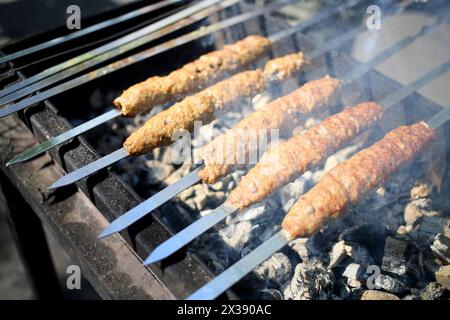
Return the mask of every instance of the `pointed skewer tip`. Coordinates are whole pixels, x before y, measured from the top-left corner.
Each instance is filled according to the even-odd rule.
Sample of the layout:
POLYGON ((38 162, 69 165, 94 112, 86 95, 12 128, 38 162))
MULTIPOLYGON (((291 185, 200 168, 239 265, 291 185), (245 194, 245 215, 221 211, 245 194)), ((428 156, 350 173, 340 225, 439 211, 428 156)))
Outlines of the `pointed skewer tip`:
POLYGON ((164 256, 158 255, 157 250, 156 248, 145 260, 144 263, 144 265, 149 265, 157 262, 162 260, 167 256, 164 256))
POLYGON ((5 166, 8 167, 12 166, 13 165, 17 163, 13 160, 15 159, 12 159, 6 163, 5 166))
POLYGON ((121 230, 117 230, 113 228, 112 227, 111 223, 109 226, 103 229, 101 233, 97 236, 97 239, 101 239, 109 236, 120 231, 121 230))
POLYGON ((68 184, 69 183, 64 183, 63 176, 63 178, 61 178, 53 183, 53 184, 48 187, 48 190, 53 190, 64 186, 68 184))

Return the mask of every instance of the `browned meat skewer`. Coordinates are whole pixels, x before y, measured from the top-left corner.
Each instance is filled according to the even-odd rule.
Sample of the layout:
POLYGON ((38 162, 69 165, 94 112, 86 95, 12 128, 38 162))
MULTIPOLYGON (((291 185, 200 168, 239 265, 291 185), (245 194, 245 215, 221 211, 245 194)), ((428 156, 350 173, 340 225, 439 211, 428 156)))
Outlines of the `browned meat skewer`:
POLYGON ((317 185, 312 188, 309 192, 301 196, 287 214, 282 224, 287 236, 291 238, 310 236, 325 224, 327 220, 339 217, 344 211, 347 205, 357 202, 370 190, 383 183, 398 169, 431 144, 435 137, 435 132, 422 121, 413 125, 400 127, 390 132, 380 141, 368 148, 361 151, 345 162, 338 165, 324 176, 317 185))
POLYGON ((233 170, 240 159, 246 159, 251 151, 250 136, 242 133, 254 129, 279 129, 290 130, 299 124, 299 115, 306 114, 328 107, 332 106, 338 99, 341 86, 341 81, 332 77, 326 76, 320 79, 311 81, 290 94, 275 100, 254 112, 245 118, 230 130, 207 144, 200 150, 200 154, 205 161, 206 165, 199 173, 199 175, 205 183, 213 183, 233 170), (231 149, 232 153, 231 157, 227 153, 227 149, 231 149))
POLYGON ((123 115, 130 117, 142 112, 150 110, 155 106, 169 102, 179 100, 188 95, 197 92, 211 84, 238 72, 243 70, 267 53, 272 44, 270 40, 261 36, 252 35, 244 39, 233 44, 227 45, 221 49, 201 56, 201 57, 164 77, 154 76, 125 90, 119 97, 115 99, 114 104, 121 109, 123 115))
POLYGON ((227 203, 241 210, 263 199, 282 186, 290 182, 308 170, 318 165, 342 146, 351 140, 364 130, 371 126, 383 116, 383 107, 373 102, 365 102, 328 117, 319 124, 279 144, 277 148, 269 149, 255 166, 243 177, 238 185, 229 195, 227 203))
POLYGON ((192 131, 195 121, 201 121, 205 124, 238 105, 244 100, 252 97, 261 92, 272 84, 285 80, 300 72, 305 61, 302 53, 295 53, 271 60, 266 64, 264 70, 255 70, 242 72, 218 83, 194 95, 187 97, 178 103, 151 118, 125 141, 124 147, 130 155, 139 155, 147 153, 152 149, 173 143, 172 136, 176 130, 183 129, 192 131))

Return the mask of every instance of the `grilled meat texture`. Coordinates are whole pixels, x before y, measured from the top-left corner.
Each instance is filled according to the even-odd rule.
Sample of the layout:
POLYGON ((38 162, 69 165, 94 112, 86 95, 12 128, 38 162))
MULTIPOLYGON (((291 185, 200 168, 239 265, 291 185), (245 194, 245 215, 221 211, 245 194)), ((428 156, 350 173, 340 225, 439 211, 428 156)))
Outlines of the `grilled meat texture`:
POLYGON ((327 118, 317 125, 281 143, 275 148, 270 148, 256 165, 245 175, 237 186, 229 195, 227 203, 241 210, 263 199, 282 186, 292 181, 307 171, 323 162, 329 156, 335 152, 343 145, 351 140, 364 130, 370 127, 383 116, 383 107, 373 102, 364 102, 327 118))
POLYGON ((164 77, 156 76, 151 77, 144 81, 134 85, 123 92, 119 97, 115 99, 114 104, 121 109, 123 115, 129 117, 134 116, 139 113, 150 110, 154 107, 168 102, 177 101, 188 95, 199 91, 211 84, 243 70, 267 53, 271 46, 270 40, 264 37, 253 35, 246 38, 233 44, 227 45, 221 49, 201 56, 201 57, 164 77))
POLYGON ((292 238, 309 236, 313 234, 329 220, 339 217, 344 211, 347 205, 358 202, 370 190, 385 182, 394 172, 431 144, 435 137, 435 132, 424 123, 420 122, 412 125, 400 127, 387 133, 384 138, 370 147, 361 151, 345 162, 338 165, 324 176, 319 183, 307 193, 300 197, 290 210, 283 221, 282 227, 292 238))
POLYGON ((206 89, 194 95, 187 97, 166 110, 159 113, 151 118, 125 141, 124 147, 130 155, 139 155, 147 153, 154 148, 171 144, 174 133, 181 129, 192 131, 195 121, 201 121, 204 125, 248 99, 261 92, 273 82, 279 82, 300 72, 304 61, 303 53, 295 53, 269 61, 265 66, 270 66, 270 72, 266 69, 241 72, 206 89))
POLYGON ((332 106, 337 101, 342 84, 340 80, 327 76, 320 79, 310 81, 295 91, 285 96, 272 101, 248 116, 227 132, 212 141, 201 148, 200 155, 204 160, 206 165, 199 173, 202 180, 207 183, 214 183, 219 179, 229 173, 234 169, 241 159, 247 160, 249 154, 254 151, 255 143, 253 143, 255 130, 258 137, 264 133, 263 129, 268 131, 272 129, 290 130, 298 125, 301 120, 301 115, 306 114, 332 106))

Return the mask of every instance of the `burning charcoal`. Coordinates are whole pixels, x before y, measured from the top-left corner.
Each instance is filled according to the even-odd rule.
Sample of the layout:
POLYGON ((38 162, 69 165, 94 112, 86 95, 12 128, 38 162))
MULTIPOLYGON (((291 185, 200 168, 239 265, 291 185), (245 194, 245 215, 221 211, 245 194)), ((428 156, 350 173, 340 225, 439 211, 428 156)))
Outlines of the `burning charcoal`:
POLYGON ((250 207, 246 210, 237 216, 238 221, 249 221, 254 220, 258 218, 265 213, 266 209, 265 205, 263 204, 257 204, 255 205, 250 207))
POLYGON ((382 250, 382 246, 380 246, 380 243, 383 243, 387 236, 388 231, 385 227, 375 224, 364 224, 345 229, 339 236, 339 240, 343 240, 347 243, 358 243, 363 245, 368 248, 373 252, 377 250, 382 250), (374 248, 370 247, 374 245, 374 248))
POLYGON ((146 184, 153 185, 157 185, 159 184, 169 176, 173 171, 173 167, 174 166, 165 164, 159 161, 153 160, 149 160, 145 162, 145 171, 146 175, 144 179, 145 179, 146 184))
POLYGON ((430 282, 425 288, 420 291, 420 296, 422 300, 434 300, 439 299, 442 295, 445 289, 438 283, 436 282, 430 282))
POLYGON ((390 276, 383 274, 381 274, 375 278, 375 286, 379 288, 392 293, 399 293, 404 291, 407 289, 406 285, 399 280, 396 279, 390 276))
POLYGON ((406 274, 409 265, 411 261, 410 245, 407 241, 399 240, 389 237, 385 241, 385 253, 382 262, 381 270, 382 270, 402 276, 406 274))
POLYGON ((355 288, 361 288, 363 281, 367 280, 367 276, 366 269, 360 265, 355 263, 350 263, 346 268, 342 275, 343 277, 347 278, 347 283, 350 287, 355 288))
POLYGON ((297 199, 300 195, 304 193, 305 189, 305 181, 308 179, 305 177, 306 173, 304 176, 300 177, 294 181, 281 188, 279 194, 280 192, 281 206, 282 204, 284 210, 289 210, 288 205, 289 202, 291 207, 293 205, 292 200, 293 200, 297 199))
POLYGON ((229 190, 233 190, 237 184, 236 181, 231 179, 228 184, 227 189, 229 190))
POLYGON ((224 181, 223 180, 219 180, 219 181, 213 184, 210 184, 209 187, 211 190, 216 191, 222 191, 224 190, 226 185, 224 181))
POLYGON ((450 264, 450 238, 446 237, 442 234, 438 234, 435 238, 433 243, 431 247, 432 252, 440 259, 448 264, 450 264))
POLYGON ((334 283, 334 291, 341 299, 345 299, 351 296, 352 292, 343 279, 340 279, 334 283))
POLYGON ((259 292, 259 297, 257 297, 261 300, 282 300, 283 298, 281 292, 277 290, 273 289, 265 289, 259 292))
POLYGON ((312 246, 310 239, 313 238, 313 237, 310 238, 299 238, 294 240, 289 243, 289 246, 304 260, 308 260, 311 256, 316 256, 320 253, 312 246))
POLYGON ((291 278, 292 272, 292 267, 291 263, 289 259, 285 254, 281 253, 276 253, 269 259, 262 263, 259 267, 255 269, 255 273, 262 279, 267 283, 274 284, 278 286, 286 282, 291 278))
POLYGON ((207 198, 205 194, 202 194, 198 195, 197 197, 197 195, 193 198, 187 200, 185 203, 188 206, 193 210, 195 211, 200 210, 203 208, 207 201, 207 198))
POLYGON ((219 234, 225 243, 233 248, 237 251, 240 252, 248 241, 250 237, 252 228, 252 222, 244 221, 236 224, 232 224, 225 228, 220 230, 219 234))
POLYGON ((350 247, 349 254, 352 259, 355 263, 360 264, 364 266, 366 266, 374 264, 374 261, 369 252, 365 247, 359 245, 353 244, 350 247))
POLYGON ((408 225, 413 225, 417 220, 425 215, 423 210, 419 208, 414 204, 412 203, 408 203, 405 208, 404 213, 404 220, 407 226, 408 225))
POLYGON ((203 209, 208 199, 207 196, 208 191, 207 186, 203 184, 198 184, 200 185, 195 185, 192 189, 194 190, 195 196, 188 199, 185 202, 192 210, 199 211, 203 209))
POLYGON ((212 193, 209 197, 208 195, 207 204, 208 206, 216 208, 217 207, 225 201, 226 197, 226 196, 225 192, 221 191, 220 191, 212 193))
POLYGON ((420 296, 417 294, 409 294, 405 296, 401 299, 404 300, 420 300, 420 296))
POLYGON ((418 234, 426 238, 430 243, 434 239, 436 235, 440 233, 447 237, 450 237, 450 219, 439 217, 424 217, 420 220, 420 224, 417 230, 418 234))
POLYGON ((435 274, 440 267, 442 265, 438 263, 440 261, 432 259, 429 259, 423 262, 423 264, 422 269, 423 267, 423 272, 427 277, 429 279, 433 279, 435 274))
POLYGON ((341 240, 334 245, 330 253, 329 258, 329 262, 328 269, 331 269, 338 265, 344 258, 350 255, 351 247, 346 245, 345 241, 341 240))
POLYGON ((188 199, 193 197, 195 195, 195 191, 194 188, 190 187, 192 188, 188 188, 180 193, 178 196, 179 199, 184 202, 188 199))
POLYGON ((367 290, 363 292, 361 296, 361 300, 400 300, 396 295, 389 293, 381 291, 375 290, 367 290))
POLYGON ((439 213, 435 211, 423 209, 426 207, 426 203, 423 203, 422 199, 416 201, 408 203, 405 208, 404 211, 404 219, 405 223, 409 226, 414 225, 417 220, 421 218, 426 216, 431 217, 440 215, 439 214, 439 213), (419 201, 420 205, 417 205, 419 201))
POLYGON ((397 235, 402 236, 406 236, 411 230, 411 226, 405 226, 404 225, 400 226, 397 230, 397 235))
POLYGON ((420 183, 413 186, 410 192, 410 196, 411 202, 406 205, 404 212, 404 220, 407 225, 412 225, 420 218, 424 216, 437 216, 439 213, 431 210, 431 200, 430 198, 431 190, 430 186, 424 183, 420 183))
POLYGON ((319 260, 305 260, 295 268, 295 272, 291 281, 284 289, 283 293, 286 300, 290 299, 295 300, 322 300, 327 299, 331 296, 333 287, 333 276, 331 272, 330 274, 319 260))
POLYGON ((423 198, 428 198, 430 195, 432 191, 431 186, 425 183, 421 183, 415 185, 411 188, 410 195, 411 200, 417 200, 423 198))
POLYGON ((450 290, 450 265, 445 265, 447 266, 442 266, 436 271, 435 276, 437 281, 441 286, 447 290, 450 290))

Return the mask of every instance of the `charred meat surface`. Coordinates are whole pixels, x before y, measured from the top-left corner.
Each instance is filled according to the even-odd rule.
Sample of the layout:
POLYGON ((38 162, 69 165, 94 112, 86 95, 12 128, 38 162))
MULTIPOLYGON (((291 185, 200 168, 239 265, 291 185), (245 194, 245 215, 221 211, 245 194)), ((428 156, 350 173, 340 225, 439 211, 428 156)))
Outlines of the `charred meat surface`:
POLYGON ((398 169, 414 158, 419 153, 432 143, 435 137, 435 132, 424 123, 420 122, 409 126, 403 126, 391 131, 381 140, 370 147, 361 151, 347 161, 337 166, 326 174, 317 185, 312 188, 309 192, 300 197, 288 213, 283 221, 282 226, 293 238, 310 236, 318 230, 329 219, 339 217, 347 206, 360 200, 370 190, 383 183, 398 169))
POLYGON ((271 102, 251 114, 226 133, 218 137, 200 149, 200 154, 205 161, 206 167, 198 173, 205 183, 214 183, 220 178, 226 175, 232 171, 239 159, 246 159, 250 151, 250 134, 244 134, 254 129, 258 130, 263 129, 275 129, 290 130, 299 124, 302 115, 331 106, 337 101, 342 83, 338 80, 327 75, 321 79, 310 81, 295 91, 271 102), (232 155, 227 154, 231 149, 232 155))
POLYGON ((203 125, 212 121, 212 120, 248 99, 263 91, 268 86, 275 81, 280 82, 300 72, 304 61, 303 53, 295 53, 269 61, 264 70, 256 70, 241 72, 208 88, 194 95, 187 97, 175 105, 151 118, 125 141, 124 147, 130 155, 139 155, 147 153, 157 147, 171 144, 173 135, 177 130, 184 129, 192 132, 195 121, 201 121, 203 125))
POLYGON ((150 110, 155 106, 163 104, 168 102, 180 100, 185 96, 199 91, 211 84, 244 69, 254 62, 268 51, 271 46, 270 40, 264 37, 252 35, 233 44, 227 45, 222 49, 201 56, 201 57, 166 76, 154 76, 125 90, 119 97, 115 99, 114 104, 121 109, 123 115, 130 117, 142 112, 150 110))
POLYGON ((362 131, 373 125, 376 121, 380 120, 383 114, 383 107, 373 102, 364 102, 327 118, 319 124, 279 144, 277 148, 269 149, 255 166, 245 175, 237 186, 229 195, 227 202, 241 210, 263 199, 282 186, 292 181, 311 168, 317 166, 340 147, 354 138, 362 131))

